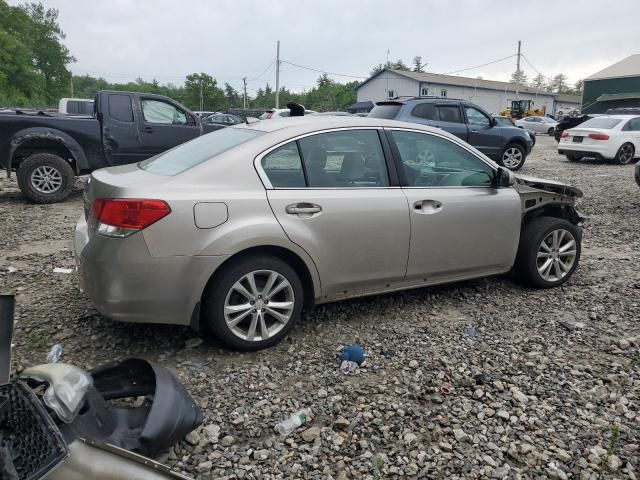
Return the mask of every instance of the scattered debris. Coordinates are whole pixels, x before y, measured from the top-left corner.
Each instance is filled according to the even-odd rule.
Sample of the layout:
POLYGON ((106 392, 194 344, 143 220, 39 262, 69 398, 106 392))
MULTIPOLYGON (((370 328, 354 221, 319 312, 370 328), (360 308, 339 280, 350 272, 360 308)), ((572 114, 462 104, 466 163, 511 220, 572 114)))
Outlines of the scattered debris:
POLYGON ((276 425, 275 429, 282 437, 286 437, 299 427, 307 423, 311 420, 312 416, 312 412, 310 408, 305 408, 295 412, 288 418, 282 421, 276 425))
POLYGON ((465 336, 474 338, 477 337, 477 333, 476 329, 472 326, 466 326, 464 329, 464 334, 465 336))
POLYGON ((452 385, 447 383, 440 385, 440 392, 444 395, 448 395, 452 393, 453 389, 452 385))
POLYGON ((48 363, 57 363, 60 359, 62 355, 63 351, 63 345, 61 344, 54 344, 51 348, 46 357, 47 364, 48 363))
POLYGON ((364 362, 367 356, 364 349, 361 345, 357 344, 354 344, 344 347, 339 357, 341 361, 349 361, 354 362, 360 365, 364 362))
POLYGON ((73 273, 75 269, 73 268, 66 268, 60 267, 56 267, 53 269, 53 273, 58 273, 69 274, 73 273))
POLYGON ((357 373, 359 370, 359 366, 356 362, 345 360, 341 363, 339 370, 340 372, 341 373, 345 375, 352 373, 357 373))
POLYGON ((9 273, 13 273, 17 271, 17 268, 13 267, 14 266, 10 266, 7 268, 7 272, 9 273))

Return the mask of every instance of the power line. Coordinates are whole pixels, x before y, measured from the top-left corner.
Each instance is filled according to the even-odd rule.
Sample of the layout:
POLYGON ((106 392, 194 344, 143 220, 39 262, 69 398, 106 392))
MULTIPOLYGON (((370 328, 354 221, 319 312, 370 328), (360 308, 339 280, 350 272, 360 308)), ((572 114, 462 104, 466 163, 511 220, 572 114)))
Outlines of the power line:
POLYGON ((517 54, 513 54, 506 57, 493 61, 471 67, 466 68, 454 71, 443 73, 443 75, 449 75, 479 68, 497 63, 507 60, 516 56, 517 56, 517 54))
POLYGON ((524 54, 522 56, 525 61, 534 71, 548 80, 553 82, 553 79, 543 74, 537 69, 533 66, 524 54))
POLYGON ((274 64, 276 60, 277 59, 273 59, 271 62, 265 69, 261 74, 255 77, 248 79, 248 81, 252 81, 260 79, 267 71, 269 71, 274 64))
POLYGON ((284 63, 300 68, 316 72, 336 76, 347 77, 351 78, 364 79, 369 78, 364 76, 359 76, 330 72, 326 70, 322 70, 304 66, 290 62, 285 60, 281 60, 281 63, 284 63))

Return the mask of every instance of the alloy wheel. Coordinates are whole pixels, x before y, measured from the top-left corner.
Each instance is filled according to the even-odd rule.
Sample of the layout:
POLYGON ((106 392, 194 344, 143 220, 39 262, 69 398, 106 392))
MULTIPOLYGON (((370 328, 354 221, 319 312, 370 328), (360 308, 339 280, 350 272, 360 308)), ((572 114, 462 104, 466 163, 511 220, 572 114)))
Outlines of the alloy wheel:
POLYGON ((232 285, 226 297, 224 304, 224 317, 228 328, 236 336, 247 341, 264 341, 279 333, 291 319, 294 310, 295 300, 293 288, 289 281, 280 273, 270 270, 258 270, 246 274, 232 285))
POLYGON ((619 159, 619 163, 622 164, 628 164, 633 159, 634 153, 633 148, 630 144, 626 144, 622 146, 621 145, 618 157, 619 159))
POLYGON ((504 166, 511 169, 519 166, 522 161, 523 154, 519 149, 514 147, 509 147, 511 148, 506 149, 503 154, 502 161, 504 166))
POLYGON ((56 192, 62 187, 63 182, 62 173, 53 167, 44 165, 35 169, 31 174, 30 178, 33 188, 40 193, 49 194, 56 192))
POLYGON ((536 264, 539 275, 545 280, 549 282, 553 282, 558 281, 565 277, 573 268, 576 258, 577 253, 576 246, 576 241, 572 233, 564 229, 557 229, 549 233, 541 243, 538 249, 536 260, 536 264))

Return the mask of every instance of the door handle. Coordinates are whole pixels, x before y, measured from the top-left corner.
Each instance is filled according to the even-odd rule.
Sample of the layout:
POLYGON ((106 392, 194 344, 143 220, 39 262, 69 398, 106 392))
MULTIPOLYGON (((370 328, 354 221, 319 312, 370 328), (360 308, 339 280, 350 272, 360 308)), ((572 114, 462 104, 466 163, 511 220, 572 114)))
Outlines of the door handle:
POLYGON ((471 130, 470 133, 472 134, 476 134, 479 132, 476 130, 471 130))
POLYGON ((436 200, 432 200, 426 199, 428 200, 422 200, 418 201, 413 204, 414 212, 422 214, 431 214, 440 212, 442 209, 442 203, 436 200))
POLYGON ((322 212, 322 208, 318 205, 307 203, 297 203, 299 204, 288 205, 285 209, 287 213, 300 215, 301 214, 305 215, 309 215, 322 212))
POLYGON ((148 133, 152 133, 154 131, 152 127, 146 126, 144 128, 143 126, 143 131, 147 132, 148 133))

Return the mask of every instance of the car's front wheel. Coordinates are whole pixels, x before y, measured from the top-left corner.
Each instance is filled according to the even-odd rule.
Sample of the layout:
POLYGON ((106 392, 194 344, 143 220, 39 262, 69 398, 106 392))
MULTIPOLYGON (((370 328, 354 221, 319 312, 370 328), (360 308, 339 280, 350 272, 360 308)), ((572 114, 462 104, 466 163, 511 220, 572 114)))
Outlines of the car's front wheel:
POLYGON ((241 350, 258 350, 275 345, 285 337, 299 318, 303 307, 303 290, 301 281, 295 270, 279 258, 266 255, 246 257, 229 265, 216 275, 208 287, 205 296, 203 318, 208 329, 222 342, 229 347, 241 350))
POLYGON ((623 165, 629 164, 633 159, 635 154, 635 150, 633 144, 629 143, 624 143, 619 149, 614 159, 618 164, 623 165))
POLYGON ((555 131, 556 130, 552 127, 548 129, 547 134, 550 136, 554 136, 555 131))
POLYGON ((510 170, 515 171, 519 170, 524 164, 526 157, 526 152, 524 148, 520 145, 516 143, 512 143, 507 146, 501 155, 499 163, 503 166, 510 170))
POLYGON ((525 227, 522 233, 515 265, 515 272, 519 279, 529 285, 539 288, 549 288, 561 285, 571 277, 578 265, 581 252, 581 235, 578 227, 563 219, 552 217, 539 217, 529 222, 525 227))

